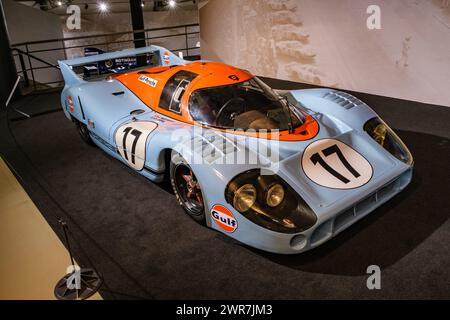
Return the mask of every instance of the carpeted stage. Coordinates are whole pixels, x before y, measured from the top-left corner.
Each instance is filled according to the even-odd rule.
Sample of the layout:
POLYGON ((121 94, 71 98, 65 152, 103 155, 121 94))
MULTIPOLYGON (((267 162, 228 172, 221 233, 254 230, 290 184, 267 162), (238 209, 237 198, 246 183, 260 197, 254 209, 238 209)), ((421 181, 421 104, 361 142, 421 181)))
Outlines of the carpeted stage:
MULTIPOLYGON (((414 181, 404 192, 332 240, 312 251, 295 256, 283 256, 265 253, 242 245, 213 230, 201 226, 188 217, 178 205, 168 184, 157 185, 147 180, 97 148, 84 145, 74 127, 59 110, 59 93, 42 95, 28 96, 15 102, 14 106, 35 116, 28 120, 14 111, 1 111, 1 131, 0 152, 51 226, 62 240, 62 232, 56 220, 60 217, 67 221, 71 232, 71 240, 77 261, 86 266, 94 266, 105 279, 101 293, 104 298, 189 299, 295 299, 424 298, 450 298, 450 194, 450 108, 359 93, 352 93, 372 107, 394 128, 409 147, 415 159, 414 181), (370 291, 366 286, 366 268, 374 263, 382 268, 382 289, 370 291)), ((276 88, 284 89, 303 88, 302 84, 268 79, 268 83, 276 88)))

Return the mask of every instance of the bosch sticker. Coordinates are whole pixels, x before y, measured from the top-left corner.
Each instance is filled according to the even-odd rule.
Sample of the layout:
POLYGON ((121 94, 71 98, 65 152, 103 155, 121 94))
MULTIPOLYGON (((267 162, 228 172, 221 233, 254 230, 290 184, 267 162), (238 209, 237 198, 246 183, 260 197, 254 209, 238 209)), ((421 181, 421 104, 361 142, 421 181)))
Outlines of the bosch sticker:
POLYGON ((152 78, 145 76, 141 76, 137 79, 140 81, 152 87, 156 87, 156 86, 158 82, 158 81, 152 78))
POLYGON ((211 216, 217 225, 224 231, 228 233, 232 233, 237 229, 238 225, 237 221, 231 212, 227 208, 222 205, 214 205, 212 209, 211 210, 211 216))

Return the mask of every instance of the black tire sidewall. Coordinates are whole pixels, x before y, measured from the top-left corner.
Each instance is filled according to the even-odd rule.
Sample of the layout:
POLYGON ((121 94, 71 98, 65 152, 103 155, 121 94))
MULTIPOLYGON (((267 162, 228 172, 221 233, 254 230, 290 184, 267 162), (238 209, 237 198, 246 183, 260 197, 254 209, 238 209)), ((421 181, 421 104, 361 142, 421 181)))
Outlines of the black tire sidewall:
POLYGON ((75 123, 77 127, 78 132, 80 136, 84 142, 90 145, 93 145, 93 142, 89 134, 89 131, 86 125, 76 120, 75 123))
MULTIPOLYGON (((175 170, 178 165, 182 164, 186 166, 192 170, 192 169, 187 162, 178 152, 172 151, 170 162, 170 180, 174 193, 179 204, 190 217, 199 223, 205 225, 206 223, 205 209, 206 207, 204 199, 204 194, 202 189, 203 201, 203 206, 204 210, 201 214, 193 213, 185 204, 177 189, 175 179, 175 170)), ((194 174, 195 176, 195 171, 194 174)))

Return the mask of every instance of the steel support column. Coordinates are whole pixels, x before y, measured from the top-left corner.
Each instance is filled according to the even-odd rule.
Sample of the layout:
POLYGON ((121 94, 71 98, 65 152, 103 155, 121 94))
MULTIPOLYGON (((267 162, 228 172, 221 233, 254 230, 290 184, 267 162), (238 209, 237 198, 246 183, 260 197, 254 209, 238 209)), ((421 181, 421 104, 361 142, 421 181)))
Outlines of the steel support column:
POLYGON ((129 0, 130 5, 130 9, 132 24, 135 48, 145 47, 146 45, 144 28, 144 24, 143 13, 141 3, 142 5, 142 0, 129 0))

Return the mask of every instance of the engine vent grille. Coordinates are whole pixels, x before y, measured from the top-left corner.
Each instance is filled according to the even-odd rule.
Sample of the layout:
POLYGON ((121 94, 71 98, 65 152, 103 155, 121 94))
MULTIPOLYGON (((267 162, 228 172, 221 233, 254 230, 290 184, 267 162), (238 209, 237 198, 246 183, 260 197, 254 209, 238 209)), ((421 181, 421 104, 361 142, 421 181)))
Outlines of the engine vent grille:
POLYGON ((350 109, 357 106, 362 105, 365 103, 363 102, 357 98, 347 93, 338 91, 328 91, 324 96, 325 99, 332 101, 338 104, 344 108, 346 109, 350 109))
POLYGON ((194 152, 201 155, 203 159, 207 161, 208 163, 212 163, 230 153, 238 151, 238 149, 235 143, 222 135, 217 134, 209 132, 203 135, 198 135, 194 138, 193 145, 194 152))

